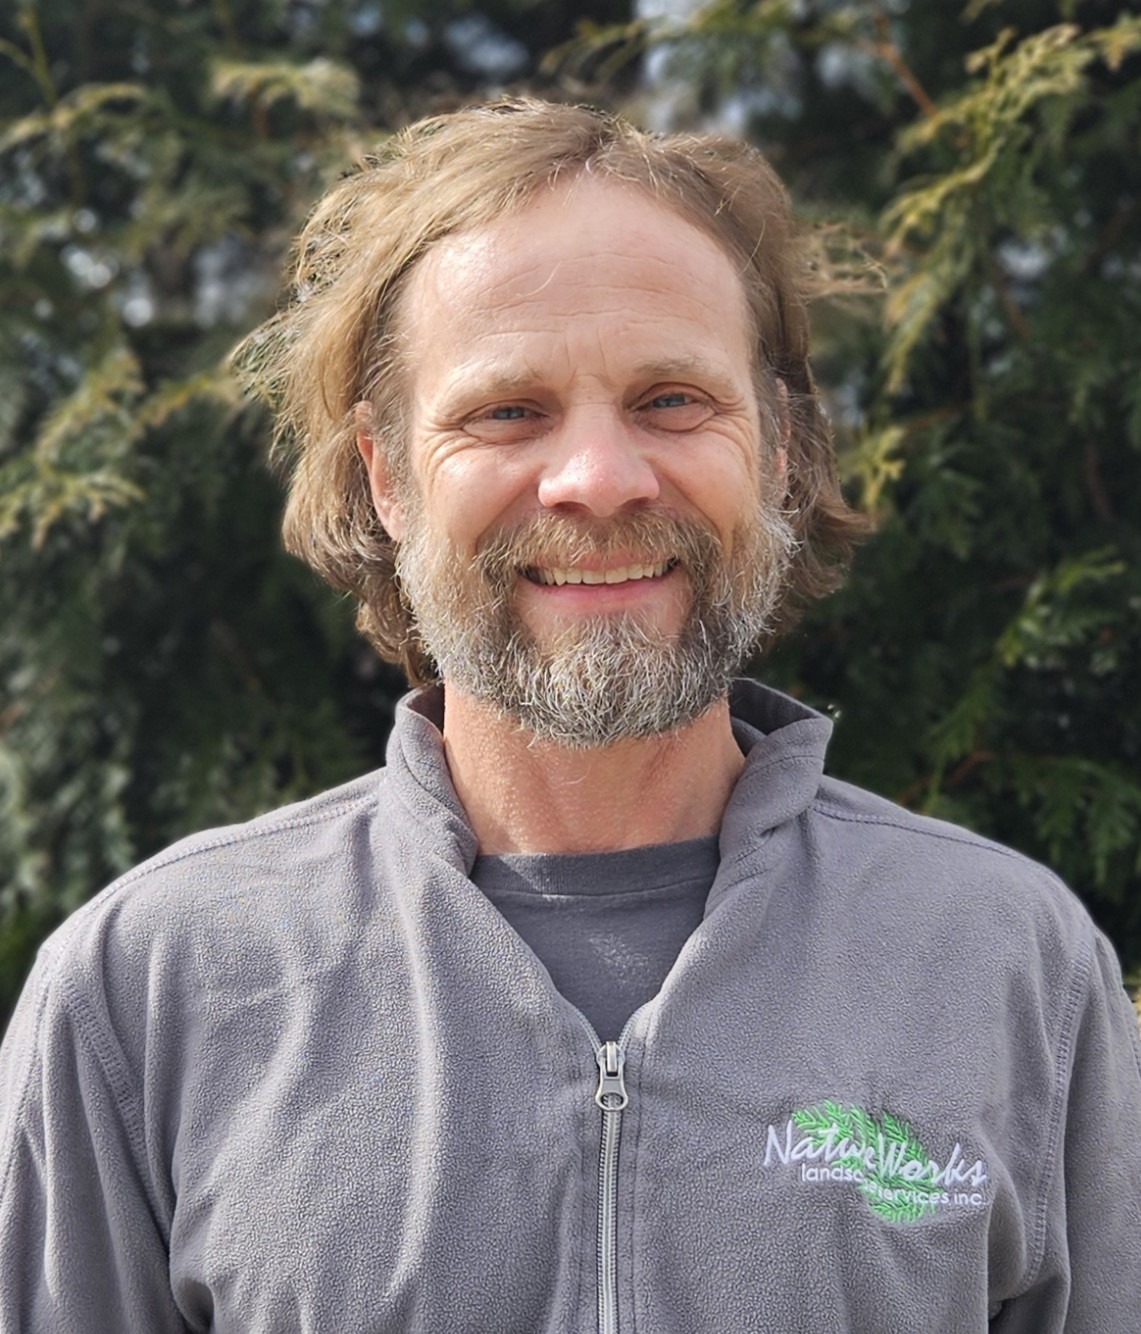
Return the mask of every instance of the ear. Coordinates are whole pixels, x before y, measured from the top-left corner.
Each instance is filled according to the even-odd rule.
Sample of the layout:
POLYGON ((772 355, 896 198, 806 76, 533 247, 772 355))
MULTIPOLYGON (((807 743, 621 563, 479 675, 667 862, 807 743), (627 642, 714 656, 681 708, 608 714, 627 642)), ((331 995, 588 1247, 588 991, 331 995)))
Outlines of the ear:
POLYGON ((391 480, 387 453, 383 440, 376 434, 371 404, 359 401, 354 408, 356 427, 356 443, 368 476, 373 504, 386 531, 394 541, 402 541, 405 529, 405 520, 402 506, 397 499, 391 480))

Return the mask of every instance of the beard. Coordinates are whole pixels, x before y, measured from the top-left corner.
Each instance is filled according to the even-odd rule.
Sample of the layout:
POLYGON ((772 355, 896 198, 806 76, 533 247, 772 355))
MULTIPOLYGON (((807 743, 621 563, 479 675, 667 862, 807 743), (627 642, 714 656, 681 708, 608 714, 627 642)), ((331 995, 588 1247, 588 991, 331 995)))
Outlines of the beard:
POLYGON ((518 527, 491 535, 471 558, 430 532, 418 498, 409 497, 407 534, 397 553, 397 573, 421 641, 446 683, 490 705, 537 738, 579 750, 665 734, 695 720, 722 697, 749 655, 769 636, 784 593, 784 577, 797 544, 789 522, 776 506, 760 503, 756 513, 734 532, 729 559, 715 534, 703 524, 659 510, 648 510, 592 525, 557 514, 539 514, 518 527), (689 580, 690 604, 679 631, 668 634, 634 611, 577 617, 538 639, 520 617, 514 603, 518 581, 537 567, 573 567, 589 556, 605 560, 620 552, 649 564, 671 560, 675 577, 689 580))

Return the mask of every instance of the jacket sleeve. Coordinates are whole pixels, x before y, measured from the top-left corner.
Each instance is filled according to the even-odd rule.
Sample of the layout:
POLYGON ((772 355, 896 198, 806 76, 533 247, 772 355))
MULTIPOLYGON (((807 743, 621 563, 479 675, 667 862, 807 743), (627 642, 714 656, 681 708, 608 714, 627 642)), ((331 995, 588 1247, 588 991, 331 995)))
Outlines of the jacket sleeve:
POLYGON ((138 1102, 112 1037, 100 1033, 42 955, 16 1010, 0 1054, 0 1334, 107 1334, 146 1330, 150 1334, 185 1334, 171 1291, 167 1243, 145 1170, 138 1102))
POLYGON ((1076 1005, 1063 1077, 1048 1131, 1050 1137, 1049 1170, 1039 1223, 1043 1240, 1042 1259, 1033 1297, 1012 1303, 995 1324, 996 1330, 1033 1334, 1044 1328, 1065 1330, 1066 1334, 1120 1334, 1137 1327, 1141 1305, 1141 1051, 1136 1012, 1125 991, 1113 948, 1098 934, 1088 984, 1076 1005))

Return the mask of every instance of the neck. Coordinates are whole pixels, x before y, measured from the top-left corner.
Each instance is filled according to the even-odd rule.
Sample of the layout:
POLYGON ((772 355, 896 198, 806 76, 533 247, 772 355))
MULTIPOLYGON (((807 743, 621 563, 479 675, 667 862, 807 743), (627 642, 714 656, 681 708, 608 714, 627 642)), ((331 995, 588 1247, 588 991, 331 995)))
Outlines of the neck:
POLYGON ((719 831, 723 811, 745 761, 732 735, 727 699, 720 701, 691 724, 665 735, 581 751, 538 740, 490 707, 460 692, 447 690, 443 741, 452 780, 478 839, 481 853, 539 852, 566 853, 611 851, 713 835, 719 831))

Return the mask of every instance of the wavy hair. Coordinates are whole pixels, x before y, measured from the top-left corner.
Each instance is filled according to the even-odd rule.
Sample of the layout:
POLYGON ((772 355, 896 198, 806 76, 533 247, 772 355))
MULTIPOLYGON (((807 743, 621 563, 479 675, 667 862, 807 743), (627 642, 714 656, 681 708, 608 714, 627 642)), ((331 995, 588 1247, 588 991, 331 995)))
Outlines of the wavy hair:
POLYGON ((798 542, 778 628, 786 629, 803 606, 839 586, 867 519, 847 506, 840 492, 830 431, 809 368, 808 298, 815 280, 799 241, 785 189, 764 156, 740 140, 704 134, 655 135, 596 108, 511 98, 420 121, 390 138, 319 202, 296 243, 289 299, 279 312, 242 342, 233 359, 251 389, 276 411, 275 454, 288 467, 289 491, 283 527, 286 546, 335 587, 358 599, 358 627, 382 657, 402 665, 413 684, 435 676, 394 570, 395 545, 376 516, 365 468, 356 446, 357 404, 367 403, 397 485, 407 485, 404 352, 398 335, 402 292, 418 259, 440 239, 522 208, 540 192, 581 172, 626 183, 706 232, 725 252, 741 277, 752 322, 757 391, 783 417, 787 438, 787 509, 798 542))

